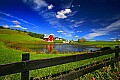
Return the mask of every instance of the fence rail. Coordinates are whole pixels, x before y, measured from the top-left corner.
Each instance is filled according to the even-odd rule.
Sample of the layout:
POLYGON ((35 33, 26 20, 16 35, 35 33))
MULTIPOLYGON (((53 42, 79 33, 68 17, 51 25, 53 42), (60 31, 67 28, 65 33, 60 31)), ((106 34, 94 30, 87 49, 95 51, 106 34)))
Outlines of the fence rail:
MULTIPOLYGON (((107 55, 110 54, 115 53, 115 59, 114 59, 111 61, 105 63, 107 64, 113 61, 113 62, 115 61, 119 61, 120 59, 118 58, 120 50, 119 46, 116 46, 116 48, 112 50, 99 51, 91 53, 85 54, 80 54, 68 56, 63 57, 59 57, 46 59, 33 60, 29 60, 29 54, 23 54, 22 56, 22 60, 23 61, 14 63, 6 64, 1 64, 0 67, 0 76, 4 76, 5 75, 17 73, 21 72, 22 73, 21 75, 21 79, 24 80, 29 80, 29 70, 33 70, 47 67, 58 65, 67 63, 72 62, 83 60, 91 58, 98 57, 103 55, 107 55)), ((81 73, 81 72, 83 73, 82 71, 78 72, 81 73)), ((92 67, 90 68, 91 70, 92 68, 92 67)), ((92 66, 94 67, 96 66, 92 66)))

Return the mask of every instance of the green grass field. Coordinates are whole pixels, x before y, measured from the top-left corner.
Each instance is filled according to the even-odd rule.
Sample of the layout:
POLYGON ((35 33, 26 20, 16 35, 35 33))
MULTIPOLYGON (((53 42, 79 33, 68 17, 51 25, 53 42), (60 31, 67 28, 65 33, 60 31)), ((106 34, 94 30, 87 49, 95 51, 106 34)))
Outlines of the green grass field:
POLYGON ((0 29, 0 41, 4 42, 8 41, 12 42, 25 43, 33 43, 37 42, 42 41, 42 39, 30 37, 30 36, 23 32, 21 32, 19 33, 18 31, 5 29, 0 29))
POLYGON ((120 46, 120 42, 113 41, 109 42, 111 41, 87 41, 85 42, 73 42, 70 44, 75 44, 88 45, 98 47, 102 47, 100 48, 104 47, 108 47, 115 48, 115 46, 120 46))
MULTIPOLYGON (((13 49, 16 48, 17 45, 14 44, 23 44, 21 45, 30 44, 39 44, 44 43, 41 39, 37 38, 30 37, 30 36, 25 33, 21 32, 20 33, 17 31, 4 29, 0 29, 0 64, 4 64, 8 63, 17 62, 21 61, 22 57, 23 52, 24 53, 28 53, 29 52, 30 54, 30 60, 41 59, 46 58, 50 58, 63 56, 74 55, 70 53, 64 54, 36 54, 35 52, 28 51, 26 52, 22 50, 17 50, 13 49), (8 46, 12 46, 14 45, 15 47, 11 48, 8 46)), ((107 55, 99 57, 89 59, 75 62, 73 62, 61 65, 54 66, 40 69, 30 71, 30 76, 33 77, 41 77, 49 75, 55 74, 59 72, 70 70, 73 70, 74 68, 78 68, 78 67, 86 65, 92 63, 96 61, 102 60, 107 58, 114 57, 114 54, 109 54, 111 55, 107 55)), ((18 74, 14 74, 5 76, 1 76, 0 79, 1 80, 18 80, 22 79, 20 77, 20 73, 16 73, 18 74)), ((110 45, 114 46, 119 44, 117 43, 108 43, 110 42, 106 43, 103 42, 98 44, 99 45, 110 45)), ((93 43, 87 42, 85 42, 85 46, 87 44, 96 44, 97 46, 97 42, 93 43)), ((90 77, 90 75, 94 76, 97 75, 93 73, 89 75, 90 77)), ((25 46, 21 46, 23 47, 19 49, 21 49, 25 47, 26 48, 25 46)), ((101 72, 99 71, 98 71, 99 73, 101 72)), ((81 80, 81 77, 80 78, 81 80)))

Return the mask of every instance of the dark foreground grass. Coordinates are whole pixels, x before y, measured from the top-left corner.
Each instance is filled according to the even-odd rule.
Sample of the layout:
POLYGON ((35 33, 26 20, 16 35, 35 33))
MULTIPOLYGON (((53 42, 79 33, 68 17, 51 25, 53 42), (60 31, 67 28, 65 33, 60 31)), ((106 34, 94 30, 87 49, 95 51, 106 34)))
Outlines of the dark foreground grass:
POLYGON ((110 65, 108 66, 106 66, 98 70, 96 70, 91 73, 86 74, 74 80, 120 80, 120 62, 116 62, 115 64, 114 62, 114 69, 112 69, 110 65))

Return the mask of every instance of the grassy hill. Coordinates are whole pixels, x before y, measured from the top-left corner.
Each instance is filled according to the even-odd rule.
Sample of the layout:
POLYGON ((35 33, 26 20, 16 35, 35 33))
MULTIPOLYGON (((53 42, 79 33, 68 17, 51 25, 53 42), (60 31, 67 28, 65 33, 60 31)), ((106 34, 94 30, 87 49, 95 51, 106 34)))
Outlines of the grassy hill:
POLYGON ((0 56, 1 54, 0 59, 0 64, 6 63, 13 62, 21 61, 21 56, 24 50, 22 52, 19 48, 19 50, 15 50, 16 47, 18 47, 22 49, 23 48, 28 50, 28 49, 22 46, 21 45, 21 44, 28 43, 34 43, 42 41, 42 39, 30 37, 27 33, 21 32, 19 33, 18 31, 6 29, 0 29, 0 56))
POLYGON ((29 43, 33 42, 32 43, 41 41, 43 40, 39 38, 35 38, 30 36, 26 33, 13 30, 5 29, 0 29, 0 41, 3 42, 9 41, 12 42, 20 42, 27 43, 25 42, 29 43))

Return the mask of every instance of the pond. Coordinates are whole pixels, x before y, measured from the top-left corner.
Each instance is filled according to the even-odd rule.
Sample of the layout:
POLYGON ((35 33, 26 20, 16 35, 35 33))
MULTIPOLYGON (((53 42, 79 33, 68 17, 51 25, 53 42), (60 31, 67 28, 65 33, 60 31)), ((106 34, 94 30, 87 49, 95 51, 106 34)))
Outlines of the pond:
POLYGON ((36 50, 42 51, 48 53, 49 53, 53 51, 54 50, 56 50, 60 52, 80 52, 85 51, 89 51, 93 50, 91 51, 100 50, 100 48, 97 48, 93 46, 85 46, 81 45, 69 44, 51 44, 49 45, 39 45, 39 48, 37 49, 33 49, 36 50))

